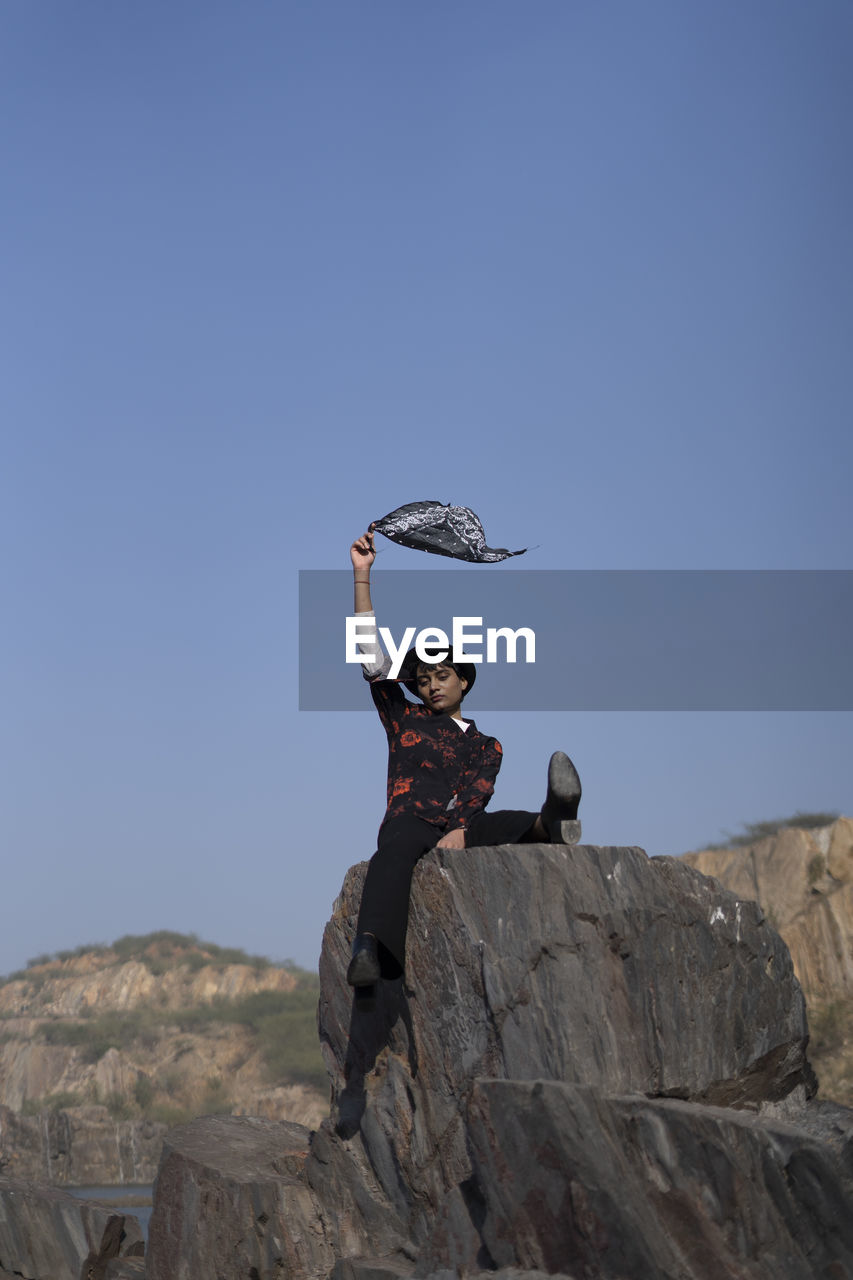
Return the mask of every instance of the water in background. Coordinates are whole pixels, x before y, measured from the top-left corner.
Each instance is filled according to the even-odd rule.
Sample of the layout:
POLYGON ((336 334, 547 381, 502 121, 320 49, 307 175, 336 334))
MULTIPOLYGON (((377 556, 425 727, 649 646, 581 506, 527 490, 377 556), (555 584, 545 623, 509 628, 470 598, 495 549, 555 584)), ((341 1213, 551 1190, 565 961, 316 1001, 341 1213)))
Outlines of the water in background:
POLYGON ((60 1188, 82 1199, 94 1201, 137 1218, 146 1244, 148 1239, 148 1230, 152 1209, 152 1184, 145 1185, 132 1185, 69 1187, 60 1188))

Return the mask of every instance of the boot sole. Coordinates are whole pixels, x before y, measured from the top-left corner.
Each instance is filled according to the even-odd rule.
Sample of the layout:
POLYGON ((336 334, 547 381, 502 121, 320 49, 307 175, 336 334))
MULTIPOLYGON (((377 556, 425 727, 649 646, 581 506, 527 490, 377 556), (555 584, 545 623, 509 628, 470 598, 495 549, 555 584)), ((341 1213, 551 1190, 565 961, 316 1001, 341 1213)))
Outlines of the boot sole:
POLYGON ((548 789, 550 794, 561 804, 574 804, 579 802, 582 790, 579 776, 573 762, 564 752, 558 751, 553 754, 549 763, 548 789))
POLYGON ((581 822, 577 819, 572 820, 563 820, 551 824, 549 828, 551 843, 567 845, 575 845, 580 842, 582 833, 581 822))
POLYGON ((579 820, 575 817, 569 818, 565 816, 567 811, 576 815, 582 792, 579 776, 573 763, 565 753, 557 751, 553 754, 549 763, 547 797, 542 813, 543 821, 552 843, 573 844, 579 842, 581 830, 579 820), (549 818, 545 816, 549 809, 556 812, 556 816, 549 818))

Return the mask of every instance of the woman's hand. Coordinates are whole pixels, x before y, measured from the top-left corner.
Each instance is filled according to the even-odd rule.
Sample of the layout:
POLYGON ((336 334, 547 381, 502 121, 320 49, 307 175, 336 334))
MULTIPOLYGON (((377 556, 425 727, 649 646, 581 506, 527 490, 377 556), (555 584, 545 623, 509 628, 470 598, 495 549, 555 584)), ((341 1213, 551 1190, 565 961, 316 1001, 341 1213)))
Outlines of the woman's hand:
POLYGON ((353 542, 350 552, 354 576, 354 613, 369 613, 373 611, 370 587, 370 570, 375 558, 373 524, 371 524, 367 532, 353 542))
POLYGON ((465 834, 463 828, 458 828, 444 834, 437 843, 436 847, 441 848, 464 849, 465 845, 465 834))
POLYGON ((369 572, 376 555, 374 544, 373 524, 367 532, 353 542, 350 551, 351 559, 354 571, 361 569, 365 572, 369 572))

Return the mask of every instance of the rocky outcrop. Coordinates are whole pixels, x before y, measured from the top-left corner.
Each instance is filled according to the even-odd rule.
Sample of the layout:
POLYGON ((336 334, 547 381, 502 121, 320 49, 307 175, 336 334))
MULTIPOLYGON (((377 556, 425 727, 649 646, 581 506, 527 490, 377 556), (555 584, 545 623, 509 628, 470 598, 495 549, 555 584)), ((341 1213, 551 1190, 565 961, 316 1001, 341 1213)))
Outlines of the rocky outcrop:
MULTIPOLYGON (((641 850, 540 847, 436 853, 420 865, 412 907, 409 956, 413 995, 387 985, 378 1009, 366 1018, 355 1012, 343 977, 360 888, 360 870, 349 877, 337 915, 327 930, 321 962, 321 1035, 332 1080, 332 1130, 336 1141, 350 1140, 378 1173, 402 1235, 421 1246, 444 1195, 470 1175, 465 1117, 472 1080, 478 1076, 518 1080, 549 1079, 593 1086, 606 1092, 672 1096, 730 1105, 784 1097, 799 1085, 810 1086, 803 1001, 784 946, 756 908, 738 902, 676 860, 649 860, 641 850)), ((325 1170, 308 1171, 326 1201, 325 1170)))
POLYGON ((140 1269, 144 1247, 137 1219, 48 1187, 0 1179, 0 1276, 8 1274, 28 1280, 106 1280, 107 1276, 130 1276, 135 1274, 118 1268, 123 1262, 140 1269))
POLYGON ((791 1126, 742 1111, 643 1098, 607 1096, 596 1090, 552 1082, 477 1081, 468 1107, 468 1134, 473 1170, 466 1188, 447 1197, 415 1273, 423 1276, 450 1263, 456 1274, 465 1275, 486 1262, 511 1267, 519 1257, 546 1272, 567 1269, 578 1276, 651 1277, 687 1276, 710 1280, 726 1276, 807 1280, 853 1264, 853 1222, 850 1197, 840 1194, 842 1171, 832 1149, 791 1126))
POLYGON ((270 965, 200 963, 200 951, 173 951, 123 963, 109 948, 34 965, 21 977, 0 986, 0 1013, 4 1013, 0 1043, 0 1166, 20 1177, 86 1185, 153 1180, 163 1133, 179 1118, 214 1110, 257 1115, 317 1126, 327 1112, 326 1096, 310 1084, 272 1078, 257 1036, 246 1024, 221 1020, 227 1002, 286 997, 299 983, 295 972, 270 965), (215 1002, 214 1017, 192 1017, 215 1002), (176 967, 158 972, 168 962, 176 967))
POLYGON ((845 817, 826 827, 810 830, 788 828, 753 845, 723 850, 707 850, 683 855, 685 862, 715 879, 740 898, 757 901, 773 922, 790 949, 795 971, 809 1003, 817 1005, 853 996, 853 820, 845 817))
POLYGON ((356 1002, 344 979, 365 866, 350 871, 323 940, 319 1027, 332 1087, 331 1115, 315 1134, 291 1129, 275 1138, 259 1120, 199 1121, 170 1136, 156 1184, 148 1264, 148 1280, 187 1280, 205 1272, 206 1257, 239 1257, 237 1274, 343 1280, 535 1272, 583 1277, 655 1276, 752 1278, 834 1276, 853 1266, 850 1232, 853 1135, 850 1112, 809 1101, 816 1085, 806 1057, 806 1009, 787 949, 756 903, 740 901, 678 859, 648 859, 640 849, 509 845, 490 850, 433 850, 414 874, 407 960, 408 983, 381 983, 372 1008, 356 1002))
POLYGON ((93 1105, 55 1111, 47 1110, 35 1116, 24 1116, 0 1106, 0 1168, 3 1174, 18 1179, 57 1186, 139 1184, 150 1183, 156 1174, 166 1125, 149 1119, 115 1121, 105 1107, 93 1105))
POLYGON ((299 1176, 308 1154, 309 1134, 302 1126, 265 1122, 257 1118, 207 1117, 172 1131, 165 1144, 157 1184, 157 1207, 149 1227, 148 1278, 164 1273, 194 1277, 283 1277, 313 1274, 318 1267, 325 1276, 334 1264, 334 1254, 315 1215, 312 1194, 299 1176), (294 1230, 289 1224, 306 1224, 294 1230))
POLYGON ((0 1015, 21 1017, 76 1018, 107 1010, 125 1012, 145 1006, 155 1006, 161 1011, 185 1009, 221 999, 236 999, 262 991, 293 991, 298 980, 291 971, 271 965, 260 969, 244 964, 216 966, 206 965, 196 970, 181 965, 157 974, 141 961, 103 963, 95 969, 87 964, 82 974, 80 960, 32 967, 23 977, 0 986, 0 1015))
MULTIPOLYGON (((33 1100, 43 1100, 45 1109, 52 1109, 51 1097, 102 1100, 118 1107, 133 1105, 141 1082, 163 1101, 182 1108, 213 1109, 213 1081, 236 1113, 261 1115, 276 1119, 286 1116, 311 1127, 320 1123, 327 1110, 325 1098, 316 1088, 302 1084, 269 1084, 262 1057, 255 1048, 252 1036, 243 1027, 227 1024, 209 1028, 203 1033, 182 1033, 179 1028, 165 1029, 161 1034, 144 1036, 128 1050, 109 1049, 95 1062, 91 1062, 85 1049, 26 1039, 17 1034, 0 1045, 0 1104, 18 1112, 30 1108, 33 1100)), ((77 1104, 66 1103, 62 1110, 78 1110, 77 1104)))

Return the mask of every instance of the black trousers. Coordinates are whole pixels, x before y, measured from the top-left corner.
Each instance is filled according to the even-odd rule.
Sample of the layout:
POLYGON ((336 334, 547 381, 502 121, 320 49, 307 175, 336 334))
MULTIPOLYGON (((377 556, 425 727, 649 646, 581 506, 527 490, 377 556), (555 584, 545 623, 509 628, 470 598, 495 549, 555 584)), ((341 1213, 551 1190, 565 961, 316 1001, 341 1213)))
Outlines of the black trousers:
MULTIPOLYGON (((416 862, 441 839, 443 831, 417 816, 402 816, 385 821, 379 831, 377 850, 370 861, 363 889, 357 929, 358 933, 371 933, 378 939, 382 976, 389 979, 398 977, 403 973, 411 881, 416 862)), ((465 847, 477 847, 533 841, 532 828, 539 814, 523 811, 506 811, 482 812, 472 818, 465 832, 465 847)))

